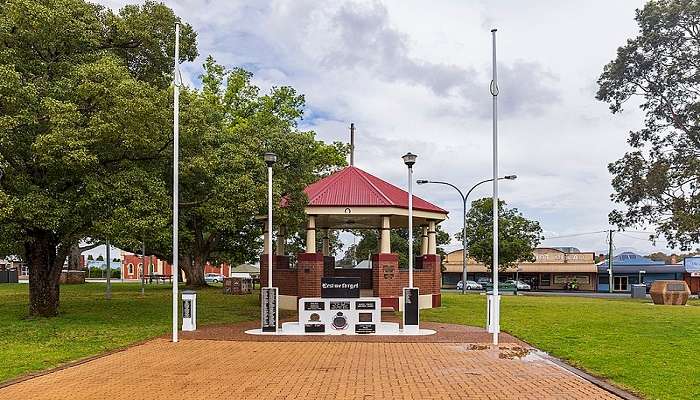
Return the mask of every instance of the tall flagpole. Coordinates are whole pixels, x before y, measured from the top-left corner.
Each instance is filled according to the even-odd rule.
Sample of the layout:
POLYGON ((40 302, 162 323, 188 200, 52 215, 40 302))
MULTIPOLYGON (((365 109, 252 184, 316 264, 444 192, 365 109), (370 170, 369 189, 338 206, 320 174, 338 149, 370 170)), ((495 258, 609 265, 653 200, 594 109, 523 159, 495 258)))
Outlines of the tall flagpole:
POLYGON ((492 309, 491 313, 492 321, 493 344, 498 346, 498 338, 500 327, 500 303, 498 283, 499 255, 499 247, 498 188, 498 135, 497 102, 498 91, 497 78, 496 49, 496 33, 497 29, 492 29, 492 59, 493 77, 490 87, 493 103, 493 185, 492 211, 493 229, 493 253, 492 257, 493 283, 493 292, 492 309))
POLYGON ((178 342, 178 293, 179 271, 178 260, 179 256, 178 235, 179 203, 179 109, 179 87, 181 83, 179 80, 179 36, 180 26, 176 23, 175 30, 175 48, 173 77, 174 89, 174 125, 173 129, 174 135, 173 149, 174 153, 173 170, 173 241, 172 248, 173 260, 172 273, 173 277, 172 298, 172 342, 178 342))

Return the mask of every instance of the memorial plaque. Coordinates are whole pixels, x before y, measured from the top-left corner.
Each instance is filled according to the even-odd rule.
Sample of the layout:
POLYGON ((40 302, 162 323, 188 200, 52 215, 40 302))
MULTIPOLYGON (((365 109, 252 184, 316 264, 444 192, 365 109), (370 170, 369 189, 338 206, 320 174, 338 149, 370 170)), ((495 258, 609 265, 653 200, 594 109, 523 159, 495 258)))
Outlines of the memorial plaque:
POLYGON ((325 308, 325 303, 323 302, 314 301, 304 302, 304 310, 309 311, 317 311, 324 310, 325 308))
POLYGON ((417 288, 405 288, 403 292, 404 296, 404 325, 419 325, 419 294, 417 288))
POLYGON ((383 273, 384 279, 393 279, 394 277, 394 266, 390 265, 385 265, 381 268, 383 268, 383 273))
POLYGON ((277 309, 278 311, 277 302, 277 288, 263 288, 261 292, 261 312, 262 332, 277 332, 277 309))
POLYGON ((355 327, 355 333, 360 334, 369 334, 374 333, 376 332, 376 328, 375 324, 356 324, 355 327))
POLYGON ((355 304, 355 308, 358 310, 374 310, 376 307, 376 302, 372 301, 357 301, 355 304))
POLYGON ((355 277, 324 277, 321 282, 321 298, 360 298, 360 279, 355 277))
POLYGON ((324 333, 325 331, 325 325, 321 323, 308 323, 310 324, 305 324, 304 328, 306 333, 324 333))
POLYGON ((191 300, 183 300, 182 311, 182 317, 183 319, 187 319, 192 317, 191 310, 191 300))
POLYGON ((359 322, 372 322, 372 313, 368 312, 361 312, 358 314, 358 318, 359 322))
POLYGON ((332 310, 349 310, 351 309, 349 301, 331 301, 329 305, 329 309, 332 310))

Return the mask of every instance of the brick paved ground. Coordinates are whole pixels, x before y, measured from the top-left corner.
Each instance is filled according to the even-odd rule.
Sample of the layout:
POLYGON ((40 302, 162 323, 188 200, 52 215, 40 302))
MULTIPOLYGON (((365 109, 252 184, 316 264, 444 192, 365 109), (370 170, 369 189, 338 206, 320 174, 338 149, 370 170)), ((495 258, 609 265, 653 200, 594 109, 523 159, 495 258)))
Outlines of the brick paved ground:
POLYGON ((517 343, 507 344, 496 350, 483 345, 459 343, 293 342, 186 340, 174 345, 165 339, 158 339, 142 345, 0 389, 0 399, 63 399, 70 400, 93 399, 320 399, 564 399, 612 399, 616 397, 554 364, 539 357, 517 343))

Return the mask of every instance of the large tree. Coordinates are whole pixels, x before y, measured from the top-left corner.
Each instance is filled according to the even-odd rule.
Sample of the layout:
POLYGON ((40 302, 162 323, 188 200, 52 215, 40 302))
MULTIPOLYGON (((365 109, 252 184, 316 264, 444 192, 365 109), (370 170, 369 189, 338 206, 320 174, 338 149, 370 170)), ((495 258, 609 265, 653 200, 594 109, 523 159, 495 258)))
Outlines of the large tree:
MULTIPOLYGON (((527 219, 515 208, 507 208, 505 201, 499 200, 499 270, 504 270, 515 265, 519 262, 535 260, 533 251, 539 244, 542 239, 542 229, 537 221, 527 219)), ((492 210, 493 202, 491 197, 477 200, 472 203, 466 219, 467 233, 467 245, 468 255, 479 262, 484 263, 488 270, 492 270, 493 260, 493 225, 492 210)), ((456 235, 459 240, 462 236, 461 232, 456 235)))
POLYGON ((645 113, 644 126, 638 130, 630 132, 628 142, 633 149, 608 167, 613 176, 612 184, 615 192, 611 199, 626 206, 610 213, 610 221, 622 228, 649 224, 656 227, 657 234, 665 236, 671 246, 679 245, 685 251, 700 240, 700 0, 662 0, 652 1, 636 11, 636 20, 640 29, 640 33, 618 49, 616 58, 605 66, 599 81, 598 99, 609 103, 612 113, 620 113, 630 98, 645 113))
MULTIPOLYGON (((274 168, 274 195, 276 199, 286 198, 288 207, 275 209, 275 226, 286 223, 292 236, 298 236, 297 231, 303 228, 306 199, 303 189, 309 184, 345 163, 345 146, 340 144, 326 144, 315 139, 314 133, 297 129, 297 123, 303 115, 304 97, 290 87, 274 87, 265 95, 251 82, 252 74, 240 68, 229 69, 217 64, 211 56, 204 62, 201 89, 183 88, 181 106, 180 217, 180 245, 179 264, 184 272, 189 287, 205 286, 204 269, 207 260, 214 263, 225 262, 233 264, 257 261, 262 247, 260 222, 255 217, 266 214, 267 198, 267 170, 262 154, 268 150, 278 155, 278 161, 274 168)), ((171 260, 171 226, 163 225, 160 234, 149 237, 149 252, 171 260)), ((162 177, 167 181, 171 181, 171 168, 163 163, 162 177)), ((133 248, 127 242, 122 247, 133 248)), ((168 200, 172 193, 166 193, 168 200)))
MULTIPOLYGON (((59 274, 71 247, 86 237, 108 239, 127 231, 131 221, 141 220, 143 224, 159 224, 158 204, 150 201, 151 193, 165 190, 153 161, 172 151, 170 123, 172 111, 168 89, 173 63, 174 24, 179 20, 168 7, 150 1, 141 6, 127 6, 117 13, 81 0, 0 0, 0 198, 0 247, 5 251, 21 251, 30 269, 30 315, 56 316, 59 303, 59 274), (140 215, 151 216, 154 220, 148 221, 140 215)), ((196 57, 195 33, 186 23, 182 28, 181 62, 196 57)))

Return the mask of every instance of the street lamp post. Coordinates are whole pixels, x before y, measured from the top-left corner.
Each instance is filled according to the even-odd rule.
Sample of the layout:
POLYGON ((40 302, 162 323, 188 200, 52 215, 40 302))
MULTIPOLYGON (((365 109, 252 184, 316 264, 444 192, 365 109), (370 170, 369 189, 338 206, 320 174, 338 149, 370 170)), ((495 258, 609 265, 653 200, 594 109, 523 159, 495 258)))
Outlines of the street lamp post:
POLYGON ((276 154, 270 152, 264 153, 264 158, 268 171, 268 211, 267 222, 268 248, 266 249, 268 256, 268 288, 273 288, 272 273, 272 203, 272 175, 273 173, 272 168, 277 160, 276 154))
POLYGON ((413 249, 413 213, 412 168, 416 161, 417 156, 409 152, 402 157, 405 164, 408 170, 408 248, 409 278, 408 287, 403 289, 404 300, 403 325, 405 333, 417 334, 419 331, 419 292, 418 288, 414 288, 413 281, 413 264, 414 260, 413 249))
MULTIPOLYGON (((463 248, 463 253, 462 290, 461 288, 462 294, 466 294, 467 270, 467 263, 468 259, 467 250, 467 228, 466 224, 467 206, 467 201, 472 191, 478 186, 484 183, 490 182, 494 179, 489 179, 483 180, 473 185, 465 195, 457 186, 447 182, 423 180, 417 180, 416 183, 420 185, 427 184, 440 184, 449 186, 455 189, 459 194, 463 203, 463 236, 462 240, 463 248)), ((510 180, 514 180, 518 177, 515 175, 508 175, 506 176, 497 178, 500 180, 505 179, 510 180)))
POLYGON ((267 245, 265 251, 267 252, 268 274, 268 280, 267 287, 261 289, 261 330, 264 332, 277 332, 278 324, 278 293, 277 288, 273 287, 273 274, 272 235, 272 221, 273 201, 272 178, 273 173, 272 168, 277 161, 277 157, 275 153, 268 152, 264 154, 264 160, 267 166, 268 172, 268 204, 267 227, 267 245))

